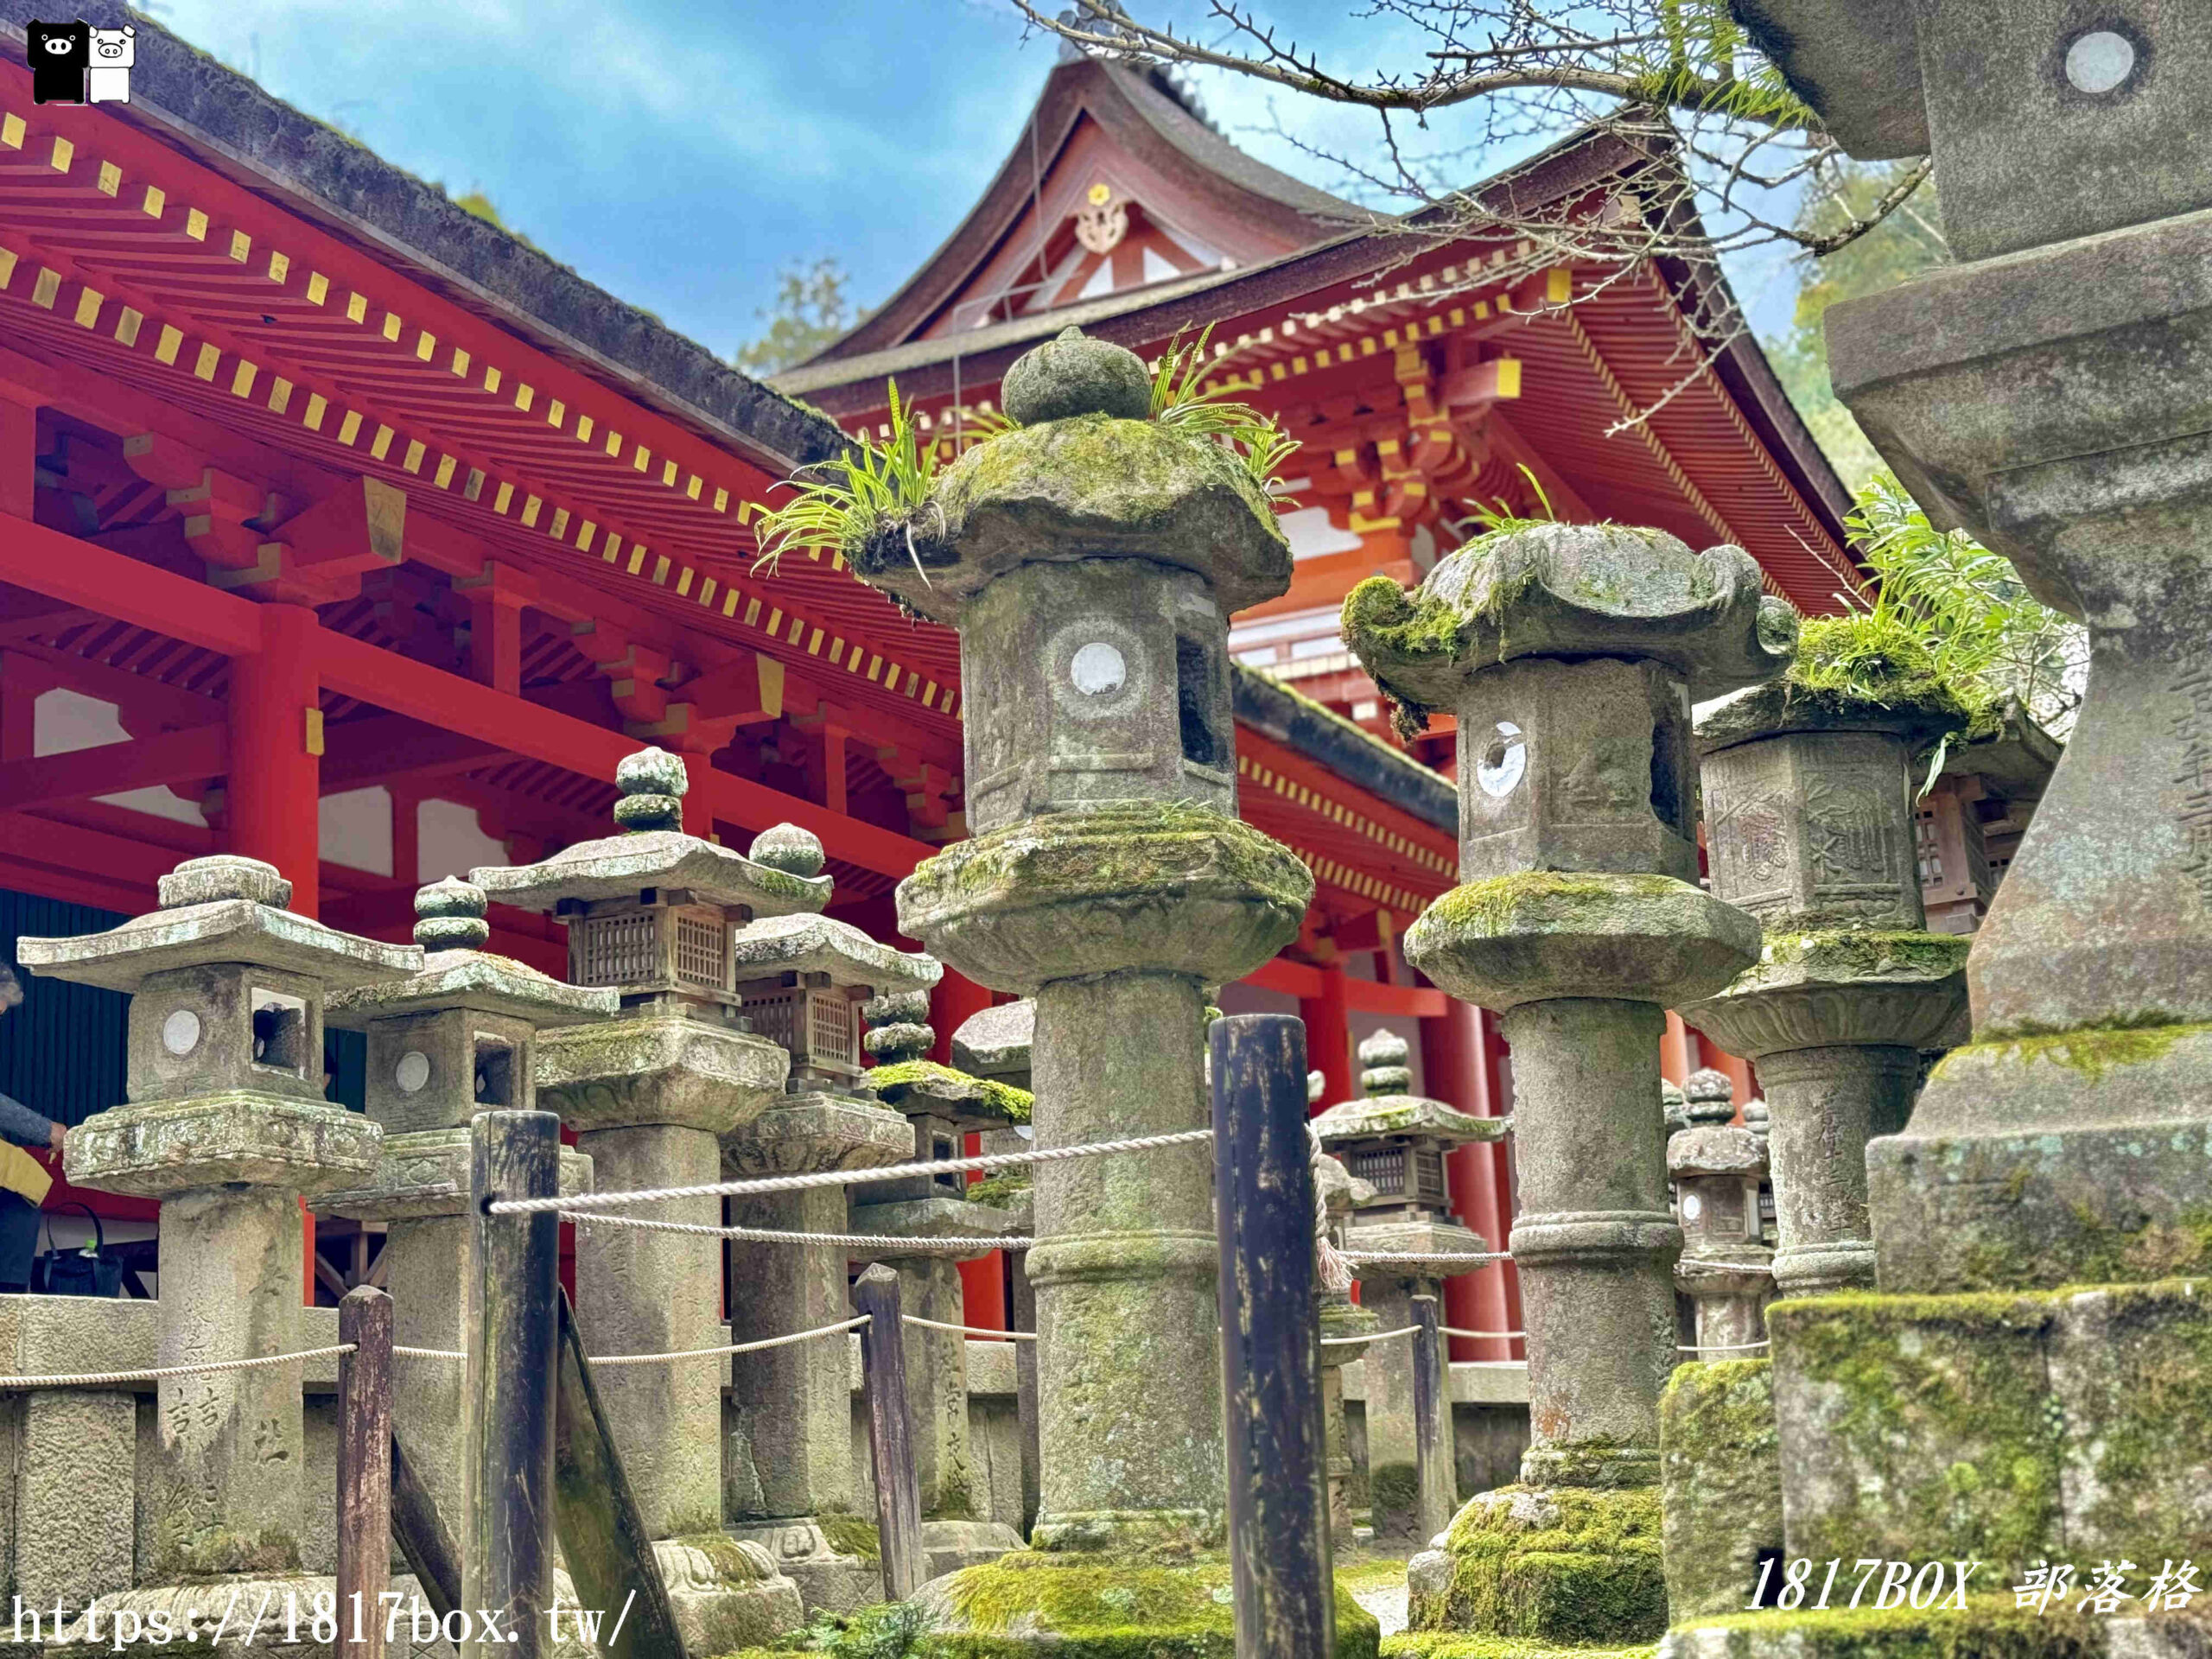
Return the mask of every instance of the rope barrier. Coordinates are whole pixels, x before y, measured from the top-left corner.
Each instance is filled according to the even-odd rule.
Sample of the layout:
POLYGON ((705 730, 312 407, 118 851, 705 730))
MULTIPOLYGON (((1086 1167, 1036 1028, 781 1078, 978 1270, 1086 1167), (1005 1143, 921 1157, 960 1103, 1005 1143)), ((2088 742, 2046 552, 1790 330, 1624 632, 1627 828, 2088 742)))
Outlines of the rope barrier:
POLYGON ((1763 1349, 1770 1345, 1767 1339, 1753 1343, 1729 1344, 1678 1344, 1675 1351, 1679 1352, 1735 1351, 1763 1349))
POLYGON ((588 1357, 593 1367, 649 1363, 696 1357, 733 1355, 770 1350, 848 1332, 870 1322, 871 1315, 863 1314, 842 1322, 773 1338, 703 1349, 659 1353, 588 1357))
POLYGON ((1440 1333, 1449 1337, 1476 1339, 1525 1339, 1527 1332, 1521 1331, 1493 1332, 1480 1332, 1440 1325, 1440 1333))
POLYGON ((829 1186, 868 1185, 913 1176, 976 1172, 1102 1155, 1118 1154, 1212 1141, 1213 1130, 1205 1128, 1058 1148, 1033 1148, 953 1160, 920 1161, 873 1169, 821 1171, 793 1175, 676 1187, 495 1201, 486 1207, 492 1214, 518 1214, 555 1210, 568 1212, 640 1205, 668 1199, 696 1197, 741 1197, 829 1186))
POLYGON ((413 1358, 421 1358, 452 1361, 466 1361, 467 1352, 461 1351, 449 1351, 408 1346, 395 1344, 391 1351, 395 1356, 413 1358))
POLYGON ((1320 1339, 1320 1345, 1325 1346, 1374 1343, 1408 1336, 1419 1329, 1418 1325, 1410 1325, 1370 1335, 1320 1339))
POLYGON ((1034 1332, 980 1328, 930 1319, 920 1316, 902 1313, 902 1321, 906 1324, 949 1332, 979 1338, 1033 1342, 1038 1340, 1034 1332))
POLYGON ((1354 1249, 1343 1252, 1344 1260, 1355 1266, 1368 1264, 1386 1264, 1452 1267, 1466 1271, 1489 1263, 1512 1260, 1510 1252, 1455 1252, 1431 1253, 1371 1251, 1354 1249))
POLYGON ((796 1244, 824 1244, 858 1249, 893 1249, 901 1253, 975 1255, 995 1249, 1027 1250, 1039 1241, 1021 1236, 993 1236, 962 1239, 849 1234, 793 1232, 737 1226, 725 1226, 563 1211, 563 1217, 582 1225, 604 1225, 715 1237, 796 1244))
POLYGON ((141 1382, 154 1382, 182 1376, 244 1370, 333 1357, 353 1351, 356 1345, 349 1343, 294 1353, 221 1361, 205 1362, 126 1371, 24 1376, 0 1376, 0 1390, 56 1387, 92 1387, 141 1382))

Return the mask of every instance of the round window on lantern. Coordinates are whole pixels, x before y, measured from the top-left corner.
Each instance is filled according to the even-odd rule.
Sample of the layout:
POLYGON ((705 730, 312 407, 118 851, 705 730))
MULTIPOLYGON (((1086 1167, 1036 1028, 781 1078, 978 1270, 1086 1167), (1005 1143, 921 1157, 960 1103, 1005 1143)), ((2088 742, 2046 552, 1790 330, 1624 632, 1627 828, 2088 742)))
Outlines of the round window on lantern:
POLYGON ((2112 29, 2091 29, 2074 37, 2068 44, 2063 59, 2063 71, 2070 87, 2088 96, 2103 96, 2123 89, 2134 76, 2139 56, 2135 42, 2126 35, 2112 29))
POLYGON ((429 1057, 423 1052, 410 1050, 402 1055, 395 1066, 394 1079, 397 1087, 404 1093, 411 1094, 421 1091, 428 1084, 432 1071, 429 1057))
POLYGON ((1104 641, 1095 641, 1081 646, 1073 655, 1070 669, 1071 681, 1078 690, 1090 696, 1105 696, 1117 690, 1127 682, 1127 665, 1120 649, 1104 641))
POLYGON ((1514 722, 1500 721, 1477 757, 1477 782, 1485 793, 1499 799, 1511 793, 1524 776, 1526 766, 1526 743, 1522 729, 1514 722))

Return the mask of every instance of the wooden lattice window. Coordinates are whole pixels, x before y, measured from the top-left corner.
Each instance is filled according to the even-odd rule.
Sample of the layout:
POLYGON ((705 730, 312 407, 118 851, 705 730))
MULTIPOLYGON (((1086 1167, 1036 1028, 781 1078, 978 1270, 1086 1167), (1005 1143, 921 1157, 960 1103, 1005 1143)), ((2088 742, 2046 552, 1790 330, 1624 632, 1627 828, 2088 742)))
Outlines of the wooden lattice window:
POLYGON ((1411 1196, 1419 1202, 1440 1206, 1446 1205, 1448 1197, 1442 1152, 1433 1148, 1416 1148, 1413 1154, 1411 1196))
POLYGON ((1407 1161, 1405 1147, 1394 1147, 1356 1151, 1351 1156, 1351 1174, 1373 1185, 1379 1195, 1399 1196, 1407 1192, 1407 1161))
POLYGON ((728 927, 717 913, 678 912, 675 916, 676 976, 681 982, 717 991, 728 989, 728 927))
POLYGON ((578 985, 601 987, 646 983, 661 977, 654 913, 645 911, 598 918, 581 919, 571 924, 572 976, 578 985))

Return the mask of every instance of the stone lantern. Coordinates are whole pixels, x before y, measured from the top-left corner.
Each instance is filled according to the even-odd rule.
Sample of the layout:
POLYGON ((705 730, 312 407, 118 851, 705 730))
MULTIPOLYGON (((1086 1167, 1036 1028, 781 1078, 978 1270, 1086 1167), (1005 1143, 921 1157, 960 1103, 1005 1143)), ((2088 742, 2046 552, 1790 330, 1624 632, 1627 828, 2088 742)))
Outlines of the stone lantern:
POLYGON ((1772 1110, 1771 1159, 1781 1243, 1772 1266, 1778 1293, 1787 1297, 1872 1286, 1875 1254, 1866 1214, 1866 1141, 1902 1130, 1922 1080, 1921 1050, 1947 1046, 1964 1037, 1966 938, 1926 931, 1916 853, 1912 760, 1932 740, 1965 726, 1965 711, 1948 690, 1901 688, 1882 701, 1802 685, 1802 661, 1784 679, 1726 698, 1699 723, 1713 890, 1758 918, 1765 935, 1760 961, 1718 995, 1684 1012, 1684 1017, 1758 1065, 1772 1110))
MULTIPOLYGON (((910 1325, 903 1334, 925 1547, 937 1573, 994 1558, 1022 1543, 1012 1529, 982 1514, 971 1447, 965 1338, 957 1332, 910 1325)), ((934 1039, 925 993, 907 990, 865 1004, 866 1045, 875 1064, 861 1079, 863 1091, 887 1108, 902 1114, 912 1127, 914 1161, 943 1161, 963 1157, 967 1135, 1004 1131, 1031 1116, 1027 1092, 927 1060, 934 1039)), ((913 1177, 855 1189, 851 1221, 855 1233, 944 1241, 945 1248, 919 1252, 892 1247, 854 1252, 857 1259, 885 1262, 899 1274, 905 1311, 948 1325, 963 1324, 963 1297, 958 1262, 989 1254, 999 1237, 1026 1231, 1030 1217, 1027 1192, 1014 1207, 970 1201, 966 1173, 913 1177), (961 1240, 973 1241, 966 1252, 952 1248, 961 1240)))
MULTIPOLYGON (((1438 1101, 1411 1095, 1408 1043, 1388 1028, 1376 1030, 1357 1046, 1363 1097, 1335 1104, 1312 1120, 1323 1144, 1369 1192, 1356 1205, 1348 1229, 1350 1248, 1393 1253, 1480 1255, 1490 1246, 1452 1216, 1446 1171, 1448 1155, 1460 1145, 1502 1140, 1511 1120, 1473 1117, 1438 1101)), ((1439 1414, 1439 1441, 1427 1448, 1433 1477, 1429 1492, 1417 1491, 1414 1344, 1402 1338, 1365 1350, 1366 1421, 1373 1527, 1378 1542, 1425 1544, 1448 1522, 1458 1504, 1449 1409, 1439 1414)), ((1441 1304, 1442 1267, 1361 1267, 1363 1301, 1386 1330, 1413 1323, 1413 1299, 1426 1296, 1441 1304)), ((1451 1399, 1446 1344, 1439 1343, 1432 1385, 1440 1402, 1451 1399)))
MULTIPOLYGON (((303 1262, 301 1197, 360 1180, 376 1166, 383 1132, 377 1122, 324 1101, 323 1000, 334 989, 399 979, 423 968, 422 950, 356 938, 289 912, 290 884, 261 861, 222 855, 188 861, 159 880, 159 909, 99 935, 18 940, 17 960, 35 972, 130 995, 125 1084, 130 1103, 98 1113, 70 1133, 64 1160, 69 1180, 87 1187, 161 1201, 157 1364, 168 1366, 299 1351, 303 1262)), ((297 1572, 302 1520, 303 1417, 300 1369, 275 1367, 161 1380, 152 1420, 158 1471, 140 1485, 153 1554, 140 1556, 139 1580, 160 1584, 220 1573, 297 1572)))
MULTIPOLYGON (((368 1117, 384 1128, 382 1154, 369 1180, 315 1198, 315 1211, 385 1224, 383 1284, 393 1298, 394 1341, 403 1345, 456 1352, 468 1348, 469 1122, 477 1111, 535 1108, 534 1053, 539 1031, 604 1020, 618 1010, 615 991, 563 984, 524 964, 482 950, 490 935, 482 890, 450 878, 417 891, 415 940, 427 953, 420 974, 332 993, 325 1007, 328 1026, 366 1033, 365 1101, 368 1117)), ((465 1367, 450 1362, 402 1357, 394 1375, 394 1414, 420 1474, 451 1527, 460 1525, 467 1446, 465 1367)), ((563 1193, 589 1190, 589 1160, 563 1147, 559 1177, 563 1193)))
MULTIPOLYGON (((2000 1583, 2042 1562, 2143 1563, 2109 1620, 2069 1601, 2069 1630, 2022 1629, 2023 1651, 2183 1649, 2196 1630, 2138 1601, 2158 1566, 2212 1553, 2212 1414, 2180 1403, 2169 1382, 2201 1390, 2212 1325, 2202 1281, 2212 1253, 2212 475, 2202 345, 2212 321, 2212 149, 2202 141, 2212 13, 2196 5, 1965 0, 1760 0, 1740 10, 1830 135, 1858 156, 1931 155, 1954 263, 1826 315, 1834 390, 1938 527, 1962 527, 2012 562, 2030 590, 2088 625, 2088 690, 2065 752, 1972 946, 1966 969, 1974 1037, 1936 1067, 1904 1128, 1866 1150, 1877 1294, 1779 1302, 1769 1313, 1789 1557, 1983 1558, 2000 1583), (2004 1472, 1963 1497, 1961 1470, 2004 1472)), ((1800 1653, 1825 1636, 1791 1627, 1733 1630, 1723 1639, 1734 1654, 1800 1653)), ((1975 1607, 1943 1639, 1973 1648, 2012 1640, 2000 1611, 1975 1607)), ((1777 1198, 1786 1214, 1785 1104, 1772 1080, 1777 1198)), ((1916 1639, 1900 1628, 1865 1650, 1902 1651, 1916 1639)))
POLYGON ((1485 537, 1438 563, 1414 593, 1374 577, 1347 596, 1344 636, 1382 689, 1403 707, 1452 709, 1460 729, 1461 886, 1433 904, 1404 936, 1407 957, 1450 993, 1497 1012, 1514 1054, 1522 1213, 1511 1234, 1529 1334, 1533 1439, 1521 1473, 1541 1500, 1510 1491, 1478 1497, 1454 1526, 1466 1553, 1423 1557, 1412 1577, 1417 1629, 1484 1618, 1502 1635, 1633 1642, 1663 1628, 1666 1603, 1656 1553, 1658 1395, 1675 1362, 1673 1262, 1681 1236, 1669 1214, 1657 1061, 1666 1007, 1716 992, 1757 957, 1757 925, 1698 888, 1690 702, 1766 679, 1788 663, 1796 619, 1783 601, 1762 598, 1758 566, 1737 548, 1694 553, 1670 535, 1619 527, 1548 524, 1485 537), (1585 1536, 1620 1541, 1566 1553, 1520 1541, 1555 1533, 1565 1505, 1585 1536), (1516 1588, 1492 1598, 1471 1588, 1492 1574, 1516 1588))
POLYGON ((1747 1128, 1733 1126, 1730 1079, 1717 1070, 1693 1073, 1684 1086, 1687 1122, 1668 1142, 1668 1166, 1677 1192, 1676 1214, 1684 1236, 1683 1250, 1675 1265, 1675 1284, 1695 1305, 1694 1359, 1748 1357, 1765 1341, 1764 1311, 1775 1289, 1770 1253, 1763 1242, 1760 1197, 1768 1164, 1764 1139, 1747 1128))
MULTIPOLYGON (((920 510, 847 551, 858 575, 961 632, 969 839, 925 862, 899 889, 900 928, 977 983, 1035 996, 1036 1140, 1046 1147, 1205 1128, 1211 1115, 1202 1080, 1205 988, 1241 978, 1292 938, 1312 895, 1312 876, 1293 855, 1239 821, 1225 632, 1230 613, 1287 590, 1292 563, 1271 503, 1238 461, 1219 446, 1149 418, 1149 379, 1134 355, 1101 342, 1063 336, 1019 359, 1004 378, 1004 408, 1018 426, 971 448, 943 474, 920 510)), ((1141 1548, 1216 1537, 1224 1498, 1217 1270, 1208 1157, 1193 1146, 1139 1157, 1079 1159, 1039 1166, 1034 1183, 1037 1243, 1027 1263, 1037 1299, 1041 1411, 1041 1553, 1001 1588, 1025 1606, 1047 1592, 1046 1569, 1116 1551, 1133 1583, 1172 1571, 1133 1558, 1141 1548)), ((940 1629, 974 1628, 956 1606, 931 1602, 940 1629)))
MULTIPOLYGON (((829 880, 794 874, 681 831, 681 798, 689 780, 678 757, 647 748, 617 767, 616 836, 575 844, 535 865, 476 869, 469 879, 497 901, 551 914, 568 926, 571 980, 618 990, 622 1013, 607 1023, 545 1033, 537 1042, 536 1078, 539 1103, 577 1131, 578 1149, 593 1160, 596 1188, 616 1191, 712 1184, 721 1178, 721 1138, 782 1098, 787 1051, 747 1029, 739 1010, 732 929, 750 921, 817 912, 830 896, 829 880)), ((754 1586, 774 1572, 765 1553, 742 1546, 724 1551, 721 1388, 727 1368, 712 1360, 603 1369, 597 1388, 648 1530, 663 1560, 687 1647, 720 1652, 773 1633, 760 1619, 754 1586)), ((584 1223, 576 1230, 577 1321, 588 1351, 602 1354, 702 1351, 724 1343, 717 1240, 584 1223)), ((652 1217, 717 1225, 721 1204, 712 1197, 656 1204, 652 1217)))

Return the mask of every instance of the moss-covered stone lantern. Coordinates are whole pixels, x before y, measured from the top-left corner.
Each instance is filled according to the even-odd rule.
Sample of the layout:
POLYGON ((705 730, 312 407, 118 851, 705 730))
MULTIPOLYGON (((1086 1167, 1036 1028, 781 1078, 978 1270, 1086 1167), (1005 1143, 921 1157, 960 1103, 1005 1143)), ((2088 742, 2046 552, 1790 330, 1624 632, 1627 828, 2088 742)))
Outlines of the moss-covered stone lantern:
MULTIPOLYGON (((449 878, 417 890, 414 938, 426 953, 420 974, 334 992, 325 1001, 328 1026, 365 1033, 366 1114, 385 1128, 380 1158, 369 1180, 310 1199, 315 1211, 385 1224, 382 1283, 393 1298, 394 1339, 404 1346, 465 1351, 471 1324, 461 1287, 467 1283, 470 1120, 477 1111, 535 1108, 535 1048, 539 1031, 605 1020, 618 1011, 615 990, 569 985, 482 948, 490 937, 482 889, 449 878)), ((445 1515, 460 1514, 467 1460, 465 1367, 429 1360, 401 1363, 393 1377, 394 1414, 405 1428, 421 1478, 445 1515)), ((564 1193, 590 1190, 589 1159, 563 1147, 559 1179, 564 1193)))
POLYGON ((1404 936, 1408 958, 1451 994, 1497 1012, 1514 1054, 1522 1213, 1511 1233, 1529 1336, 1533 1438, 1518 1488, 1476 1497, 1453 1523, 1447 1552, 1416 1562, 1413 1613, 1417 1629, 1471 1625, 1510 1636, 1641 1641, 1663 1629, 1666 1605, 1656 1551, 1658 1394, 1675 1360, 1672 1263, 1681 1237, 1669 1212, 1657 1061, 1665 1008, 1717 991, 1756 957, 1757 924, 1698 888, 1690 702, 1770 678, 1789 660, 1796 618, 1784 603, 1763 598, 1758 565, 1733 547, 1694 553, 1670 535, 1619 527, 1547 524, 1491 533, 1439 563, 1414 592, 1379 577, 1357 587, 1344 605, 1345 639, 1386 693, 1408 711, 1450 707, 1460 729, 1461 886, 1433 905, 1404 936), (1541 1540, 1569 1504, 1592 1547, 1563 1554, 1541 1540))
MULTIPOLYGON (((1409 1045, 1396 1033, 1382 1027, 1358 1044, 1363 1097, 1334 1104, 1312 1120, 1322 1143, 1367 1190, 1355 1204, 1346 1233, 1351 1249, 1424 1255, 1466 1255, 1472 1262, 1490 1247, 1452 1213, 1446 1160, 1459 1146, 1502 1140, 1511 1126, 1510 1118, 1478 1118, 1410 1091, 1409 1045)), ((1366 1416, 1372 1522, 1377 1543, 1426 1545, 1449 1521, 1458 1502, 1449 1410, 1438 1414, 1436 1442, 1428 1447, 1431 1483, 1427 1491, 1418 1490, 1414 1344, 1401 1337, 1365 1349, 1366 1416)), ((1401 1329, 1413 1322, 1414 1297, 1440 1300, 1446 1266, 1372 1264, 1359 1268, 1363 1302, 1386 1330, 1401 1329)), ((1439 1343, 1430 1383, 1439 1401, 1450 1400, 1446 1344, 1439 1343)))
MULTIPOLYGON (((1012 1529, 978 1513, 978 1471, 971 1443, 965 1338, 958 1332, 909 1325, 903 1334, 918 1491, 931 1567, 940 1573, 995 1558, 1023 1541, 1012 1529)), ((1027 1092, 927 1059, 935 1039, 925 993, 906 990, 864 1004, 867 1048, 875 1063, 859 1080, 862 1092, 910 1122, 914 1161, 945 1161, 964 1156, 967 1135, 1000 1131, 1030 1120, 1031 1101, 1027 1092)), ((999 1237, 1026 1231, 1031 1219, 1027 1192, 1010 1206, 969 1201, 966 1173, 909 1177, 855 1190, 851 1224, 855 1233, 942 1241, 942 1248, 920 1250, 893 1245, 854 1250, 855 1259, 885 1262, 899 1274, 905 1312, 950 1325, 963 1324, 963 1296, 958 1263, 989 1254, 999 1237)))
POLYGON ((1683 1014, 1732 1052, 1755 1060, 1771 1110, 1770 1154, 1780 1238, 1773 1270, 1782 1296, 1872 1286, 1875 1253, 1866 1211, 1866 1141, 1903 1129, 1922 1078, 1921 1050, 1945 1048, 1965 1036, 1967 938, 1925 931, 1916 849, 1913 760, 1929 742, 1967 728, 1968 711, 1906 641, 1889 640, 1880 660, 1888 675, 1869 684, 1863 672, 1838 685, 1867 630, 1863 618, 1809 624, 1804 653, 1784 678, 1725 700, 1699 723, 1713 891, 1758 917, 1764 931, 1760 961, 1720 993, 1683 1014))
MULTIPOLYGON (((1035 997, 1035 1137, 1050 1147, 1205 1127, 1210 1115, 1202 1080, 1205 988, 1242 977, 1293 938, 1312 894, 1311 874, 1287 850, 1239 821, 1225 633, 1230 613, 1287 590, 1291 556, 1267 493, 1234 454, 1148 413, 1148 376, 1130 353, 1076 335, 1043 345, 1008 371, 1003 404, 1015 427, 971 448, 939 476, 926 502, 848 551, 855 572, 914 611, 960 629, 969 839, 925 863, 899 887, 899 928, 973 981, 1035 997)), ((1034 1185, 1038 1244, 1028 1255, 1038 1311, 1042 1495, 1033 1554, 970 1571, 1005 1577, 1001 1596, 965 1601, 1054 1640, 1038 1601, 1070 1553, 1121 1552, 1217 1538, 1224 1499, 1215 1249, 1207 1155, 1194 1147, 1137 1158, 1091 1158, 1040 1166, 1034 1185)), ((1120 1556, 1134 1594, 1168 1569, 1120 1556)), ((943 1629, 975 1629, 954 1599, 936 1608, 943 1629)))
MULTIPOLYGON (((721 1138, 783 1098, 788 1052, 749 1029, 740 1013, 733 929, 749 921, 817 912, 831 891, 828 879, 799 875, 681 831, 681 799, 689 782, 679 757, 647 748, 617 766, 616 836, 575 844, 532 866, 478 868, 469 879, 496 901, 550 914, 568 926, 571 980, 617 991, 622 1011, 612 1021, 544 1033, 537 1044, 536 1082, 539 1103, 575 1128, 601 1191, 710 1185, 721 1178, 721 1138)), ((691 1363, 604 1369, 597 1386, 645 1523, 671 1581, 671 1599, 688 1646, 718 1652, 773 1633, 751 1591, 772 1566, 750 1545, 725 1548, 721 1372, 715 1364, 691 1363)), ((606 1354, 694 1351, 722 1344, 721 1255, 714 1238, 584 1224, 576 1230, 577 1321, 588 1351, 606 1354)), ((663 1202, 655 1217, 713 1225, 721 1221, 720 1200, 711 1198, 663 1202)))
MULTIPOLYGON (((162 1367, 300 1351, 303 1195, 361 1181, 376 1166, 384 1132, 374 1120, 324 1101, 323 1007, 330 991, 401 979, 423 969, 422 950, 356 938, 289 912, 291 886, 270 864, 220 855, 186 861, 158 882, 159 909, 96 935, 18 940, 17 960, 35 972, 130 995, 125 1084, 130 1103, 96 1114, 70 1133, 64 1159, 68 1179, 86 1187, 160 1200, 161 1251, 156 1352, 162 1367)), ((159 1586, 213 1573, 297 1572, 302 1525, 303 1418, 300 1370, 282 1366, 160 1380, 151 1423, 156 1465, 142 1504, 141 1579, 159 1586)))
POLYGON ((1751 1129, 1733 1124, 1730 1079, 1717 1070, 1694 1073, 1684 1086, 1687 1122, 1668 1141, 1668 1166, 1676 1189, 1676 1214, 1684 1236, 1684 1249, 1675 1265, 1676 1287, 1694 1303, 1694 1358, 1726 1361, 1762 1353, 1765 1338, 1764 1312, 1775 1290, 1770 1253, 1764 1243, 1760 1199, 1767 1169, 1767 1143, 1751 1129))

